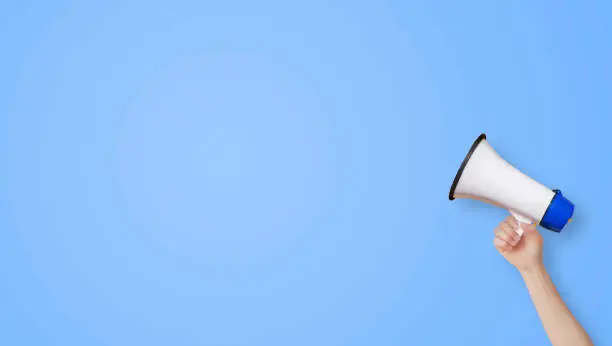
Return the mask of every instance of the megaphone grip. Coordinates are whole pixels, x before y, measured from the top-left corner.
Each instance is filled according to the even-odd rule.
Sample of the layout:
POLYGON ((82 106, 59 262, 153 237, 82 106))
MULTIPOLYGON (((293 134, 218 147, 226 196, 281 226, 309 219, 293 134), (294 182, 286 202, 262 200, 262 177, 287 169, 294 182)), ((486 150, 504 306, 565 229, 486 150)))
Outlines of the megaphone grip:
POLYGON ((518 227, 516 231, 518 235, 522 237, 523 233, 524 235, 524 231, 520 224, 532 224, 533 220, 515 211, 511 210, 510 211, 511 215, 515 218, 518 224, 518 227))

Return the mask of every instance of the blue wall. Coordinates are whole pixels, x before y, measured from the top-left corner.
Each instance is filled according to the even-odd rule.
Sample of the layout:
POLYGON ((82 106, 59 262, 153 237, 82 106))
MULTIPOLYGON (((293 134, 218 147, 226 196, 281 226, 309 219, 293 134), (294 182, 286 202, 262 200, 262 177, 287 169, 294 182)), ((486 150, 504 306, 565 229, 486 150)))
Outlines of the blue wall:
POLYGON ((560 188, 577 206, 573 223, 560 234, 545 232, 545 261, 564 298, 598 344, 611 344, 612 285, 609 217, 611 163, 612 7, 608 1, 581 2, 481 1, 406 3, 402 1, 293 2, 111 1, 10 1, 0 4, 0 264, 0 338, 8 345, 541 345, 548 342, 519 275, 492 247, 492 229, 507 213, 475 202, 446 200, 449 186, 470 144, 483 131, 492 145, 514 165, 552 188, 560 188))

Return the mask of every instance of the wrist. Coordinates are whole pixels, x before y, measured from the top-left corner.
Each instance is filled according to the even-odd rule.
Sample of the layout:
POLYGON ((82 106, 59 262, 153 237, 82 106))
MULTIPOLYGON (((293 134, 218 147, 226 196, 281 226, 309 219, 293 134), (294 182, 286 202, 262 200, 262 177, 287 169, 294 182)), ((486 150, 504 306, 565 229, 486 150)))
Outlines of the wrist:
POLYGON ((542 262, 538 261, 530 265, 519 268, 517 268, 521 274, 523 276, 544 273, 546 270, 542 262))

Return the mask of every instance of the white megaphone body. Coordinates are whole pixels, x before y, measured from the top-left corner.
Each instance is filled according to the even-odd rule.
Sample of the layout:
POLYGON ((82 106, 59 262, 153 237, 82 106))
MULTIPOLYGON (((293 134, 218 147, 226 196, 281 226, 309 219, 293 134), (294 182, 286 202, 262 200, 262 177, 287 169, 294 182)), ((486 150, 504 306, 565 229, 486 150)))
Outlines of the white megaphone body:
MULTIPOLYGON (((543 227, 559 233, 571 219, 574 211, 574 205, 557 190, 550 189, 521 172, 501 157, 489 144, 486 139, 486 135, 482 134, 475 141, 461 165, 455 177, 449 193, 449 199, 462 198, 470 198, 483 201, 506 209, 521 223, 537 223, 543 227)), ((522 236, 522 230, 519 226, 519 232, 522 236)))

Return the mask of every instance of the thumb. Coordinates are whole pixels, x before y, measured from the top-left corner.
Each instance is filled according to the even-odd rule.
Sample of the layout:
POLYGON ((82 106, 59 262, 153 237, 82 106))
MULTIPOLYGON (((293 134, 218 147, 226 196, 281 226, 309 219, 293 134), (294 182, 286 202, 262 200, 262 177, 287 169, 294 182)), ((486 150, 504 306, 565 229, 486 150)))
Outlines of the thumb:
POLYGON ((530 234, 537 232, 535 224, 522 224, 521 227, 524 231, 525 233, 530 234))

